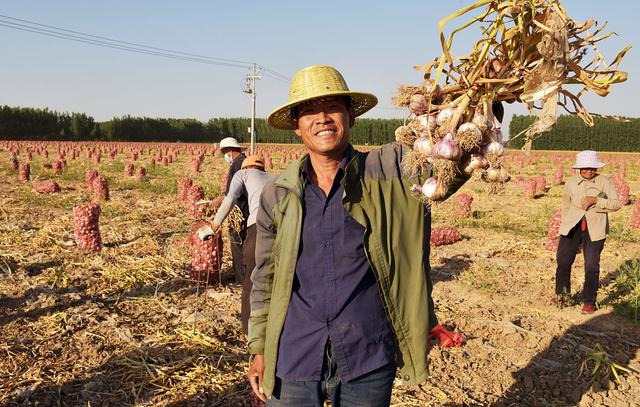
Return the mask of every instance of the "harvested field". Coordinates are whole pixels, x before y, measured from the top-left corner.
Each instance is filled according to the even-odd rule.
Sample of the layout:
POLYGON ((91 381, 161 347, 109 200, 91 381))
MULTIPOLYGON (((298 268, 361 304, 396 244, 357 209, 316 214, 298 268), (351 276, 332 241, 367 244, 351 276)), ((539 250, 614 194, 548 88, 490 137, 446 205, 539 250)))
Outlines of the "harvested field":
MULTIPOLYGON (((168 406, 189 405, 234 406, 250 405, 250 389, 244 377, 248 364, 245 341, 240 328, 240 287, 231 281, 229 246, 226 239, 220 285, 201 287, 188 280, 191 249, 187 241, 193 223, 186 205, 177 200, 178 180, 189 177, 204 190, 207 200, 218 196, 225 162, 204 145, 145 146, 136 161, 130 155, 139 145, 99 145, 104 151, 99 165, 85 155, 88 143, 82 143, 77 160, 67 154, 67 163, 58 177, 46 166, 57 152, 57 144, 33 146, 33 160, 26 159, 27 146, 21 145, 18 162, 32 164, 29 182, 18 182, 18 169, 11 169, 9 145, 0 146, 0 405, 168 406), (94 253, 75 247, 73 208, 96 199, 87 189, 85 172, 94 169, 108 181, 110 201, 99 201, 102 249, 94 253), (35 193, 36 183, 55 179, 62 191, 53 193, 35 193), (124 172, 126 163, 145 167, 147 175, 140 181, 124 172), (192 158, 203 154, 199 172, 191 168, 192 158), (158 149, 173 157, 165 166, 157 156, 158 149), (118 149, 112 160, 106 153, 118 149), (46 148, 51 158, 45 158, 42 148, 46 148)), ((533 153, 528 157, 512 151, 505 158, 514 179, 495 195, 488 194, 484 183, 475 178, 460 190, 472 196, 471 217, 454 219, 455 198, 433 206, 434 226, 453 226, 461 233, 462 241, 432 248, 434 297, 441 322, 464 333, 469 341, 461 349, 443 349, 436 345, 430 351, 431 377, 423 386, 395 387, 392 404, 396 406, 566 406, 637 406, 640 395, 640 326, 634 318, 640 289, 627 290, 624 279, 640 269, 640 230, 628 226, 640 189, 640 154, 604 154, 605 174, 619 173, 630 189, 630 203, 611 215, 611 232, 602 255, 599 309, 594 315, 581 315, 579 305, 559 309, 550 303, 554 287, 555 253, 546 249, 548 224, 562 200, 562 186, 551 183, 561 163, 567 178, 574 153, 533 153), (527 197, 526 180, 537 175, 546 176, 547 189, 527 197), (611 363, 619 364, 618 379, 608 370, 611 363)), ((300 154, 299 148, 262 146, 264 153, 277 165, 300 154)), ((583 262, 579 254, 572 277, 573 290, 582 288, 583 262)))

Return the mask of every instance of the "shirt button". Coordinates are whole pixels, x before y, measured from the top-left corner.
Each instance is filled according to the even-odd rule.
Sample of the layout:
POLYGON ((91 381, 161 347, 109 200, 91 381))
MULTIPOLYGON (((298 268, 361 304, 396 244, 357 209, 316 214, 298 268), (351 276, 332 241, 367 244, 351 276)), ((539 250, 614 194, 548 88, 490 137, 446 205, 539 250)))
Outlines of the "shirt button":
POLYGON ((324 246, 326 247, 324 248, 329 248, 331 247, 331 243, 330 242, 326 242, 324 246))
POLYGON ((408 381, 410 380, 410 376, 408 375, 404 375, 404 378, 403 376, 404 381, 408 381))

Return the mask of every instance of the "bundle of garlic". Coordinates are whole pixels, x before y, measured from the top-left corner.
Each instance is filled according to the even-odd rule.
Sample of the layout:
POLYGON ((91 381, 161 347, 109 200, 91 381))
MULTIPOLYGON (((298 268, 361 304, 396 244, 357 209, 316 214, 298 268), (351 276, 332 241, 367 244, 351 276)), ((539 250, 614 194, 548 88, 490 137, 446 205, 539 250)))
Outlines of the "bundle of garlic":
POLYGON ((481 0, 439 21, 442 55, 426 65, 414 67, 425 72, 424 81, 418 85, 402 85, 394 99, 396 105, 410 110, 410 121, 396 130, 396 141, 413 149, 405 158, 405 168, 415 174, 432 166, 438 178, 428 180, 424 185, 412 187, 428 202, 442 200, 449 184, 460 171, 469 175, 475 171, 481 171, 483 180, 495 186, 508 181, 510 177, 500 160, 506 141, 500 130, 499 116, 503 113, 501 102, 520 102, 540 111, 538 120, 525 131, 528 149, 534 137, 555 127, 557 105, 561 106, 570 113, 579 115, 587 125, 593 125, 592 115, 582 104, 580 97, 590 90, 603 97, 610 92, 612 84, 626 81, 627 74, 616 69, 630 46, 622 50, 610 65, 606 65, 595 44, 609 36, 593 19, 581 24, 570 18, 558 0, 481 0), (454 34, 476 24, 482 24, 482 36, 468 54, 455 58, 452 49, 454 34), (481 13, 455 30, 447 39, 442 29, 446 23, 471 11, 483 8, 481 13), (574 93, 567 90, 566 85, 581 85, 582 89, 574 93))

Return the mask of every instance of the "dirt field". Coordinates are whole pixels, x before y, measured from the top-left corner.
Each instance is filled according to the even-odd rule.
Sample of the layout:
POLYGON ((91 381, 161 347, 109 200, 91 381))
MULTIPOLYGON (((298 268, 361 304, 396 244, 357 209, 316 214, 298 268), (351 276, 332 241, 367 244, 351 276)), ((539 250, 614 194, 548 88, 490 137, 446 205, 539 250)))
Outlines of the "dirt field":
MULTIPOLYGON (((192 223, 183 205, 176 203, 176 180, 189 176, 212 197, 217 196, 224 162, 207 154, 199 174, 189 171, 190 154, 184 151, 172 164, 151 166, 146 155, 134 164, 147 166, 148 179, 140 183, 122 173, 129 156, 125 151, 95 167, 83 154, 56 177, 41 164, 53 161, 35 153, 31 162, 32 180, 24 185, 17 182, 17 171, 9 169, 9 153, 5 148, 0 155, 0 405, 166 406, 191 405, 232 406, 250 405, 250 391, 244 377, 249 362, 239 322, 240 287, 232 283, 205 289, 190 284, 187 271, 192 251, 186 241, 192 223), (87 253, 74 246, 72 207, 92 200, 85 187, 85 171, 95 168, 109 180, 111 201, 101 203, 100 229, 105 247, 98 254, 87 253), (63 191, 44 195, 33 191, 34 180, 56 179, 63 191)), ((392 403, 396 406, 640 406, 640 325, 613 312, 627 298, 615 279, 640 258, 640 230, 627 227, 634 203, 611 215, 611 232, 603 253, 598 312, 589 316, 582 315, 578 304, 560 310, 550 303, 554 287, 555 253, 544 248, 549 220, 561 202, 562 186, 553 186, 538 199, 525 198, 522 186, 511 182, 497 195, 488 195, 484 184, 475 178, 460 190, 474 196, 472 219, 451 219, 453 200, 433 206, 434 226, 456 226, 464 239, 452 245, 433 248, 431 258, 435 283, 434 297, 441 322, 464 333, 469 341, 460 349, 443 349, 436 345, 430 351, 431 378, 422 386, 395 388, 392 403), (603 360, 636 370, 602 377, 593 374, 598 350, 605 352, 603 360)), ((550 186, 555 168, 545 155, 538 155, 537 162, 513 173, 528 176, 543 172, 550 186)), ((640 191, 640 154, 622 156, 627 162, 627 177, 633 197, 640 191)), ((579 292, 584 280, 580 255, 574 266, 572 285, 579 292)), ((231 279, 228 248, 226 244, 222 281, 231 279)), ((603 173, 613 172, 618 166, 610 165, 603 173)))

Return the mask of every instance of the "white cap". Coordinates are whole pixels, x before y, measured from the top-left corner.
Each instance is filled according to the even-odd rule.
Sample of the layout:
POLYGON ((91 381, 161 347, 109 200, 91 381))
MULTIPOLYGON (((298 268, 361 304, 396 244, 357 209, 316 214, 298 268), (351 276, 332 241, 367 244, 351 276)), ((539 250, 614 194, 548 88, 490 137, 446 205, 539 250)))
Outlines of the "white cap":
POLYGON ((237 148, 241 149, 245 148, 241 146, 235 138, 231 137, 228 137, 221 140, 219 146, 220 149, 229 148, 237 148))
POLYGON ((576 158, 576 163, 572 167, 573 169, 594 168, 602 168, 605 164, 598 161, 597 155, 596 151, 586 150, 581 152, 577 153, 576 158))

